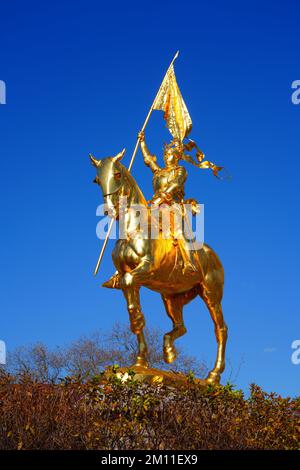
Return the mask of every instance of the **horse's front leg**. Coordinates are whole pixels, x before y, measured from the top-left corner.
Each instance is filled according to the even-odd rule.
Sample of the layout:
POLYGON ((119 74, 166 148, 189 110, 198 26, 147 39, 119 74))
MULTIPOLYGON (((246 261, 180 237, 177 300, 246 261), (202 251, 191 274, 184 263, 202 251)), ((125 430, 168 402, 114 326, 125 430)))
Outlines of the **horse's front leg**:
POLYGON ((182 309, 183 307, 182 296, 167 296, 161 295, 168 315, 172 321, 173 325, 173 329, 164 335, 164 359, 166 363, 171 363, 175 360, 177 356, 177 352, 174 343, 175 340, 186 333, 186 329, 183 320, 183 314, 182 309))
POLYGON ((125 287, 125 288, 133 286, 141 286, 145 280, 149 280, 149 276, 151 276, 152 270, 152 264, 150 259, 146 255, 140 262, 137 267, 130 271, 124 274, 121 280, 121 288, 125 287))
POLYGON ((139 287, 131 286, 125 287, 123 282, 122 290, 127 303, 127 307, 129 315, 131 328, 132 332, 137 335, 138 345, 138 353, 136 359, 135 365, 138 366, 148 367, 147 354, 148 353, 147 346, 144 335, 143 330, 145 323, 144 315, 141 311, 139 291, 139 287))
POLYGON ((189 302, 196 297, 197 293, 197 289, 192 289, 189 291, 181 294, 169 295, 162 295, 163 300, 167 314, 172 321, 173 325, 173 329, 169 332, 164 335, 164 359, 166 363, 171 363, 177 358, 177 353, 174 345, 174 341, 185 334, 187 330, 184 324, 183 317, 183 307, 189 302))

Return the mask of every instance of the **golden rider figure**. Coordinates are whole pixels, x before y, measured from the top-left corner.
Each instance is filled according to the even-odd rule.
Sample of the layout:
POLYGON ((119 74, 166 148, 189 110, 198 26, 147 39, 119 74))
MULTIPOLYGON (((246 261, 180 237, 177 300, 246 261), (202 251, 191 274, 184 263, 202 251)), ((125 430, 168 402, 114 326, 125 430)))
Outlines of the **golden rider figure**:
MULTIPOLYGON (((173 205, 174 209, 176 203, 178 211, 178 204, 180 204, 181 220, 184 213, 183 202, 184 204, 184 186, 187 176, 187 172, 184 167, 179 165, 179 161, 183 154, 184 150, 183 144, 178 139, 174 139, 170 144, 165 146, 164 155, 163 155, 165 166, 162 168, 157 164, 156 157, 150 153, 145 141, 145 136, 142 130, 138 135, 145 164, 153 171, 153 184, 154 194, 151 203, 158 206, 164 204, 173 205)), ((171 223, 171 236, 174 237, 174 244, 178 244, 180 249, 184 264, 183 269, 183 274, 190 272, 197 271, 195 266, 190 247, 184 237, 180 237, 176 240, 176 234, 172 232, 172 226, 175 225, 171 223)))

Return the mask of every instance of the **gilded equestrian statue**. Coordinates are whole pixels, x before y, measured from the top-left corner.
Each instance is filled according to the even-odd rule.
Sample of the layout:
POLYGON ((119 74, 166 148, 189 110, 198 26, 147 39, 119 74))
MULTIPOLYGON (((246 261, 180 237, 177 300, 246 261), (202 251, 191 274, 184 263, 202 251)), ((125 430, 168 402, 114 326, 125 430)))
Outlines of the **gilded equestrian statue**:
MULTIPOLYGON (((195 250, 188 249, 184 240, 176 238, 172 232, 169 237, 162 236, 160 228, 158 237, 151 238, 149 228, 152 221, 148 204, 141 190, 133 177, 121 162, 125 149, 117 155, 99 160, 92 156, 90 158, 97 171, 95 182, 101 187, 108 213, 113 218, 117 220, 123 219, 124 236, 116 242, 112 255, 116 272, 103 286, 121 289, 126 300, 132 332, 137 335, 138 345, 138 352, 135 365, 147 368, 147 346, 143 332, 145 321, 141 308, 139 290, 143 286, 160 293, 167 313, 173 324, 172 330, 165 334, 163 342, 164 359, 166 363, 172 363, 176 358, 175 340, 186 333, 183 317, 183 307, 199 295, 206 305, 213 320, 217 345, 217 357, 213 368, 206 378, 206 383, 219 383, 221 375, 225 367, 225 353, 227 337, 227 327, 223 317, 221 302, 223 293, 224 271, 217 254, 205 243, 195 250), (125 206, 119 206, 120 198, 125 201, 125 206), (137 216, 137 211, 130 208, 142 208, 137 216)), ((183 148, 179 140, 174 139, 171 145, 166 146, 164 154, 165 168, 159 168, 155 157, 151 155, 145 143, 144 132, 139 132, 139 139, 145 163, 153 172, 154 195, 152 201, 152 206, 160 207, 184 204, 184 185, 186 178, 186 171, 178 162, 183 157, 183 148)))

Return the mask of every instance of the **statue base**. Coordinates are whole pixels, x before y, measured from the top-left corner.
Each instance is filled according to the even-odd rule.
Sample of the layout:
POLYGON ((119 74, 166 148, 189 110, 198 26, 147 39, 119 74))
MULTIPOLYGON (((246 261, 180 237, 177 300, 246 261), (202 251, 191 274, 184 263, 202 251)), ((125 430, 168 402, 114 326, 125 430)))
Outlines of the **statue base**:
POLYGON ((116 369, 113 365, 113 367, 108 367, 105 371, 104 377, 108 379, 113 376, 118 377, 121 381, 125 382, 131 379, 130 371, 134 372, 133 378, 137 381, 146 383, 151 384, 163 384, 169 386, 178 388, 185 387, 191 382, 191 380, 201 386, 206 387, 208 383, 204 380, 196 378, 191 379, 186 375, 182 373, 174 371, 166 371, 158 369, 147 367, 135 365, 130 367, 120 367, 116 369))

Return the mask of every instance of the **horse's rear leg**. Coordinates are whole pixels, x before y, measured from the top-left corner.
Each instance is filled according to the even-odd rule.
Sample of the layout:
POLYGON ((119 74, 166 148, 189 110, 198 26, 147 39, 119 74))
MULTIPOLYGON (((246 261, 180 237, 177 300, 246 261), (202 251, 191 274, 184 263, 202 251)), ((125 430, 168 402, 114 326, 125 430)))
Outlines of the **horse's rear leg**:
POLYGON ((174 346, 174 341, 178 338, 184 335, 187 331, 183 321, 183 306, 185 305, 197 295, 197 291, 192 290, 188 292, 183 294, 168 295, 161 295, 168 315, 173 323, 173 329, 169 332, 164 335, 164 359, 166 363, 172 363, 176 359, 177 355, 176 350, 174 346))
POLYGON ((143 331, 145 325, 145 321, 143 313, 141 311, 139 289, 138 287, 127 287, 122 290, 127 303, 127 307, 130 319, 130 324, 132 332, 137 335, 138 345, 138 353, 136 358, 135 365, 138 366, 148 367, 147 355, 148 351, 143 331))
POLYGON ((214 368, 210 371, 206 380, 209 383, 220 383, 221 374, 225 368, 225 354, 227 338, 227 326, 224 320, 222 310, 221 302, 216 300, 216 296, 212 293, 205 291, 201 296, 205 302, 209 310, 212 319, 214 323, 216 340, 217 340, 218 348, 217 357, 215 363, 214 368))

